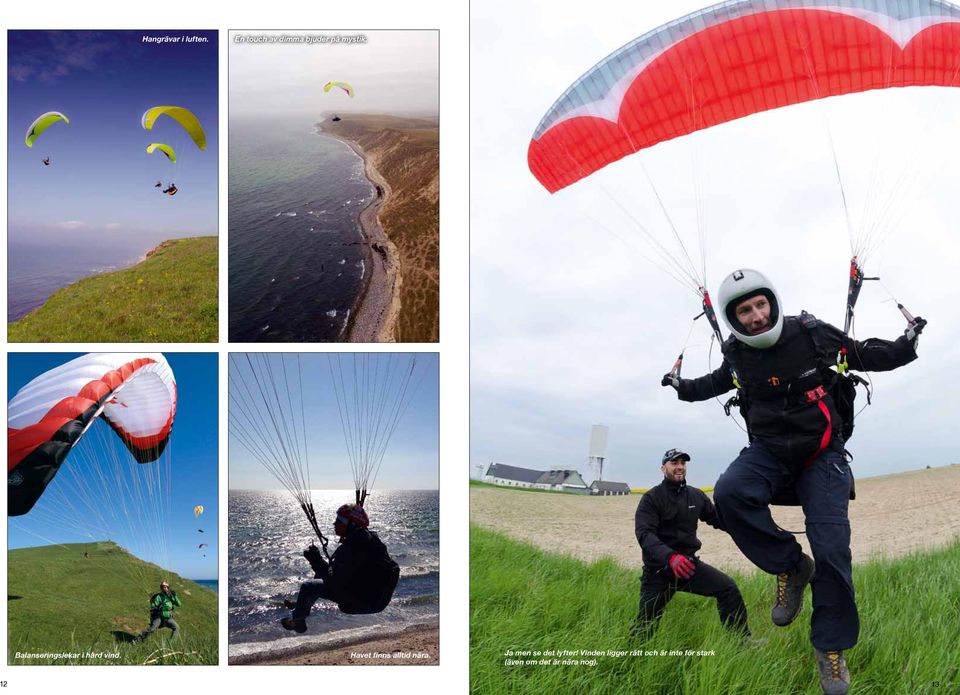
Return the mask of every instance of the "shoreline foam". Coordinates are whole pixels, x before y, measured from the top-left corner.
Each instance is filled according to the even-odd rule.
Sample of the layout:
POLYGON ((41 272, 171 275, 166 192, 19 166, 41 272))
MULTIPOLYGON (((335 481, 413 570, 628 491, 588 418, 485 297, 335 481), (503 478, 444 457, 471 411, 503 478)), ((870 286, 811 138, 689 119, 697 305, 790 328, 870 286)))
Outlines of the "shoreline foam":
POLYGON ((345 330, 346 342, 396 342, 396 325, 400 307, 400 290, 402 283, 399 252, 380 222, 378 212, 391 195, 391 187, 372 162, 370 157, 357 142, 324 130, 318 124, 316 133, 327 135, 346 144, 363 160, 365 176, 375 190, 373 200, 359 213, 359 221, 364 238, 365 261, 369 263, 370 272, 355 303, 345 330))
POLYGON ((390 631, 381 626, 375 626, 347 631, 341 635, 290 636, 281 638, 271 643, 231 644, 227 663, 231 665, 428 665, 439 663, 439 626, 435 620, 390 631))

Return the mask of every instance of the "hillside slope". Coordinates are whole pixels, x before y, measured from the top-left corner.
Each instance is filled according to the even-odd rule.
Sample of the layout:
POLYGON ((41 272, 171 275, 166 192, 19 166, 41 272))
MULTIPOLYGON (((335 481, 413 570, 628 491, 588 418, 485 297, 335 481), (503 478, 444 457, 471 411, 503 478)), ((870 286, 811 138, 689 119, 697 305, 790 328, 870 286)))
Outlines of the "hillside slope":
POLYGON ((362 114, 342 114, 343 121, 322 123, 324 131, 357 143, 389 184, 391 193, 379 214, 383 227, 400 254, 402 279, 397 341, 402 342, 433 342, 439 340, 439 127, 435 121, 362 114))
POLYGON ((112 542, 42 546, 8 551, 8 664, 217 664, 217 595, 212 591, 166 570, 138 559, 112 542), (149 599, 165 578, 184 604, 173 614, 181 629, 181 635, 175 642, 170 640, 171 631, 163 628, 139 645, 132 641, 149 623, 149 599))
POLYGON ((56 292, 40 307, 18 321, 8 324, 8 342, 213 342, 217 340, 218 302, 218 237, 197 237, 166 241, 149 253, 145 260, 130 268, 85 278, 56 292))

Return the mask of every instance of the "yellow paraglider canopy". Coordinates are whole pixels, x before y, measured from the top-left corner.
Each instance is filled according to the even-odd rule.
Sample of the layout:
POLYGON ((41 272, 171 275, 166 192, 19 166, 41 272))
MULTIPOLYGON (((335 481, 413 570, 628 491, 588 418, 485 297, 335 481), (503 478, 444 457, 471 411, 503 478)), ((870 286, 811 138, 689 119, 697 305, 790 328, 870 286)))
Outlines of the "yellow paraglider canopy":
POLYGON ((51 125, 56 122, 62 120, 69 125, 69 119, 63 114, 59 112, 46 112, 38 117, 30 126, 27 131, 25 137, 25 143, 27 147, 32 147, 37 137, 51 125))
POLYGON ((167 156, 171 163, 176 164, 176 155, 174 149, 168 145, 160 143, 152 143, 147 147, 146 152, 150 154, 157 150, 158 150, 167 156))
POLYGON ((167 115, 178 123, 190 136, 200 150, 206 150, 206 139, 204 131, 199 121, 191 111, 182 107, 172 106, 158 106, 148 109, 143 115, 141 121, 143 128, 151 130, 157 118, 163 115, 167 115))
POLYGON ((198 517, 203 514, 205 508, 201 505, 197 505, 194 509, 194 513, 195 517, 198 517))
POLYGON ((354 96, 354 90, 348 83, 342 82, 331 81, 331 82, 326 83, 323 89, 325 93, 330 91, 334 87, 338 87, 348 94, 352 99, 354 96))

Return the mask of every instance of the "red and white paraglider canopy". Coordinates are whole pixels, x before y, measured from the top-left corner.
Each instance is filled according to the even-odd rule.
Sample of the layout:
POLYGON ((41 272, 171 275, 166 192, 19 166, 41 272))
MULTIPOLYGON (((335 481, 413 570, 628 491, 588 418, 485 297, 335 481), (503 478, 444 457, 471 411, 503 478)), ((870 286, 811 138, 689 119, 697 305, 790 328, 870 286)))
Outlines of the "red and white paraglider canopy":
POLYGON ((163 354, 109 353, 93 353, 70 361, 39 376, 20 389, 8 405, 8 513, 12 516, 24 514, 31 509, 68 455, 97 417, 103 417, 139 463, 148 463, 157 459, 168 443, 176 410, 177 391, 173 373, 163 354))

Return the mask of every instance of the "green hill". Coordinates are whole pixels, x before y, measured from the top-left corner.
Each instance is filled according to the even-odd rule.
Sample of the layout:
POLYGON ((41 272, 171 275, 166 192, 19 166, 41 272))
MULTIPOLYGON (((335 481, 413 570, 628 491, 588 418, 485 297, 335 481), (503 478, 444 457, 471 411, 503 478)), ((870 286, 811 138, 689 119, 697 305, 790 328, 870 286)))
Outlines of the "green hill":
MULTIPOLYGON (((820 693, 810 638, 811 597, 807 590, 803 611, 791 627, 775 628, 769 618, 775 579, 759 570, 749 573, 731 572, 747 605, 751 630, 758 643, 746 644, 720 627, 715 600, 680 592, 671 600, 657 629, 645 639, 632 639, 629 632, 639 605, 640 573, 623 568, 610 558, 591 563, 548 552, 473 525, 470 532, 470 681, 472 693, 540 694, 545 693, 659 693, 665 695, 743 695, 779 693, 820 693)), ((960 645, 955 636, 960 617, 960 537, 942 550, 915 552, 893 559, 878 558, 855 566, 853 575, 861 624, 859 643, 845 655, 852 675, 851 693, 934 693, 960 687, 960 645)), ((625 553, 640 552, 635 548, 624 548, 625 553)))
POLYGON ((8 551, 8 661, 10 665, 35 664, 216 664, 218 651, 217 593, 191 581, 136 558, 112 542, 95 543, 45 546, 8 551), (138 645, 132 641, 149 623, 149 599, 165 578, 184 604, 173 614, 181 630, 177 640, 170 640, 171 630, 162 628, 138 645))
POLYGON ((85 278, 56 292, 40 307, 18 321, 8 324, 8 342, 216 342, 218 335, 218 237, 198 237, 165 241, 150 253, 144 261, 130 268, 85 278))

